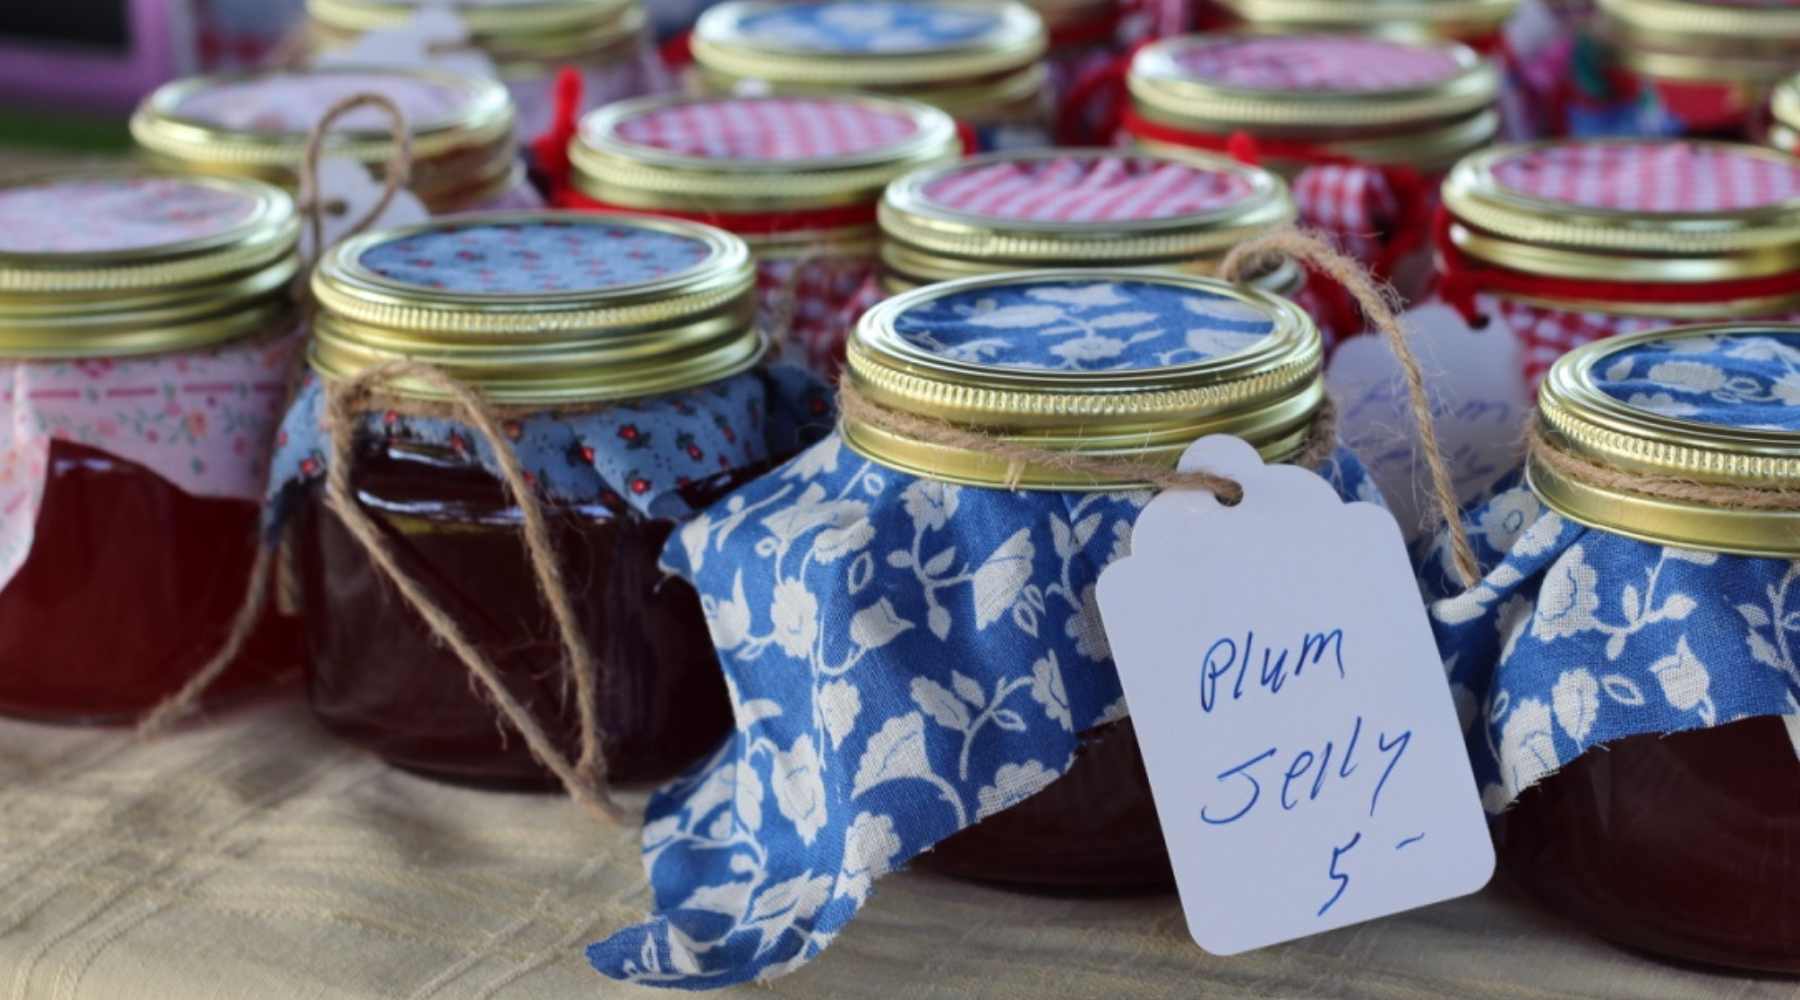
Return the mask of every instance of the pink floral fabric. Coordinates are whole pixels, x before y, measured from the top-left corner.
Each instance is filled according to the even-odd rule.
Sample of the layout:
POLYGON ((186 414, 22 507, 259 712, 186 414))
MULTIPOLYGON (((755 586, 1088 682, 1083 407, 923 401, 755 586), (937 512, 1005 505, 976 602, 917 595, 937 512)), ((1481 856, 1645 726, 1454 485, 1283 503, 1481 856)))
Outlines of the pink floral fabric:
POLYGON ((255 501, 261 496, 290 364, 305 340, 297 330, 233 342, 210 349, 133 358, 0 362, 0 405, 7 419, 0 421, 0 588, 15 575, 30 553, 52 442, 60 440, 86 445, 138 463, 192 495, 255 501))

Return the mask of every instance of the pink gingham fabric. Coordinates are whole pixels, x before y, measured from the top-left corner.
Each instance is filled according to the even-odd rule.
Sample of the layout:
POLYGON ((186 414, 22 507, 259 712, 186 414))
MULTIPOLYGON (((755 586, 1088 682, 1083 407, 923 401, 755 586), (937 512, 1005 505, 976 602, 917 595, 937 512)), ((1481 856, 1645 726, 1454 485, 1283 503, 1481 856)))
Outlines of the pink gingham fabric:
POLYGON ((1218 211, 1253 194, 1252 184, 1236 173, 1122 154, 1104 157, 1019 158, 972 165, 947 172, 924 189, 924 195, 933 204, 953 211, 1000 220, 1019 221, 1096 222, 1163 219, 1218 211))
POLYGON ((847 99, 794 97, 790 98, 723 98, 712 101, 685 102, 652 109, 618 123, 613 134, 624 141, 683 155, 712 159, 797 160, 856 155, 877 151, 912 137, 918 129, 912 118, 847 99))
MULTIPOLYGON (((1789 163, 1727 146, 1709 146, 1680 142, 1626 142, 1618 143, 1569 143, 1523 151, 1494 164, 1493 175, 1504 188, 1554 203, 1655 214, 1726 212, 1768 206, 1800 198, 1800 162, 1789 163)), ((1560 356, 1584 344, 1607 337, 1685 323, 1744 318, 1725 315, 1677 320, 1664 317, 1559 309, 1483 295, 1476 302, 1481 313, 1504 324, 1521 342, 1526 375, 1534 386, 1560 356)), ((1800 314, 1793 314, 1763 319, 1800 319, 1800 314)))
MULTIPOLYGON (((852 98, 818 97, 723 98, 684 102, 653 108, 613 124, 610 138, 688 156, 718 160, 805 161, 872 154, 913 138, 918 124, 907 115, 878 108, 852 98)), ((853 254, 827 253, 795 257, 765 257, 758 264, 758 323, 769 332, 787 359, 830 378, 838 372, 851 323, 876 296, 876 259, 871 252, 853 254)), ((584 123, 584 133, 592 137, 600 123, 584 123)), ((873 219, 868 226, 872 246, 873 219)))
POLYGON ((1571 206, 1648 213, 1722 212, 1769 206, 1800 197, 1800 164, 1724 145, 1670 142, 1568 143, 1523 151, 1498 161, 1491 170, 1496 181, 1506 190, 1571 206))
POLYGON ((1455 76, 1464 68, 1449 50, 1371 37, 1327 35, 1239 36, 1209 44, 1188 46, 1174 54, 1177 65, 1188 77, 1217 85, 1245 90, 1367 93, 1408 89, 1436 84, 1455 76))
POLYGON ((1366 264, 1372 263, 1380 253, 1382 241, 1378 236, 1401 217, 1403 206, 1383 173, 1374 167, 1355 165, 1321 165, 1304 169, 1292 181, 1292 191, 1303 225, 1329 233, 1344 251, 1366 264))

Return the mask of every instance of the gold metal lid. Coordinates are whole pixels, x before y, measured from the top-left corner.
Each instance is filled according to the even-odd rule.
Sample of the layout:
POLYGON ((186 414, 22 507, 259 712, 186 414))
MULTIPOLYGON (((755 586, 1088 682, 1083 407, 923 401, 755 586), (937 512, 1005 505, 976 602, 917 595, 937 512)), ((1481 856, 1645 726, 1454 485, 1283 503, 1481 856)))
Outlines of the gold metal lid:
POLYGON ((1240 129, 1261 133, 1328 133, 1342 137, 1385 129, 1413 129, 1491 112, 1499 96, 1499 74, 1494 65, 1459 43, 1417 43, 1343 34, 1304 36, 1268 36, 1264 34, 1186 34, 1148 45, 1131 61, 1129 89, 1140 115, 1176 126, 1223 133, 1240 129), (1199 76, 1193 67, 1198 59, 1228 59, 1235 49, 1260 62, 1309 47, 1333 47, 1346 52, 1341 71, 1361 77, 1354 85, 1331 86, 1329 80, 1286 88, 1241 85, 1199 76), (1398 73, 1392 62, 1403 57, 1418 65, 1398 73))
MULTIPOLYGON (((1800 425, 1793 418, 1800 382, 1791 375, 1800 359, 1800 325, 1768 323, 1677 327, 1606 339, 1583 346, 1559 359, 1540 388, 1537 419, 1540 431, 1557 450, 1618 473, 1696 484, 1800 492, 1800 425), (1785 374, 1770 383, 1768 361, 1785 362, 1785 374)), ((1757 556, 1800 558, 1800 512, 1737 509, 1655 497, 1565 474, 1535 455, 1526 468, 1530 484, 1549 506, 1573 520, 1616 534, 1662 544, 1757 556)))
POLYGON ((1611 43, 1625 64, 1648 75, 1671 79, 1775 82, 1791 73, 1800 49, 1800 8, 1772 3, 1683 0, 1599 0, 1598 32, 1611 43))
POLYGON ((277 188, 252 180, 116 171, 26 180, 0 187, 0 356, 33 359, 138 355, 204 347, 273 328, 291 309, 288 289, 298 269, 299 220, 291 198, 277 188))
POLYGON ((1310 31, 1368 33, 1410 40, 1480 40, 1494 36, 1518 6, 1518 0, 1331 0, 1219 0, 1225 9, 1254 29, 1297 33, 1310 31))
POLYGON ((1692 141, 1600 140, 1533 143, 1495 148, 1466 158, 1453 169, 1443 184, 1443 203, 1453 219, 1448 234, 1455 247, 1476 260, 1514 270, 1562 278, 1665 283, 1694 283, 1769 276, 1800 268, 1800 160, 1769 149, 1740 144, 1692 141))
POLYGON ((1051 267, 1145 267, 1209 274, 1231 248, 1248 238, 1293 221, 1297 210, 1285 183, 1271 172, 1224 157, 1190 151, 1177 155, 1095 149, 995 153, 914 171, 888 186, 879 209, 884 269, 910 286, 978 274, 1051 267), (1037 192, 1027 203, 1021 197, 1026 191, 1037 192))
MULTIPOLYGON (((163 86, 145 98, 131 119, 131 130, 138 144, 162 165, 191 171, 255 177, 293 189, 312 126, 333 102, 361 91, 380 93, 395 101, 408 117, 414 156, 412 190, 435 211, 457 208, 485 199, 511 182, 516 155, 514 106, 505 87, 496 81, 463 77, 427 69, 335 68, 186 78, 163 86)), ((358 112, 326 142, 327 154, 349 157, 379 172, 392 154, 389 119, 376 109, 358 112)))
MULTIPOLYGON (((448 5, 467 27, 473 43, 500 60, 552 59, 607 49, 639 36, 647 22, 642 3, 633 0, 448 0, 448 5)), ((307 12, 317 27, 339 35, 353 35, 402 23, 427 6, 445 5, 446 0, 307 0, 307 12)))
MULTIPOLYGON (((872 403, 1043 449, 1174 464, 1190 442, 1211 433, 1236 434, 1254 444, 1273 462, 1301 449, 1323 394, 1321 337, 1308 315, 1288 301, 1254 289, 1206 278, 1145 271, 1057 269, 975 277, 918 288, 880 303, 864 315, 849 341, 846 379, 872 403)), ((859 453, 905 473, 992 487, 1016 481, 1005 460, 846 418, 840 428, 846 442, 859 453)), ((1015 479, 1020 488, 1063 490, 1118 489, 1143 484, 1095 481, 1081 472, 1027 465, 1015 479)))
MULTIPOLYGON (((312 279, 319 307, 310 362, 323 376, 341 378, 391 360, 410 359, 435 365, 503 404, 548 406, 639 398, 714 382, 755 366, 767 347, 752 325, 754 268, 746 244, 728 233, 694 223, 601 213, 522 213, 469 216, 358 236, 337 245, 323 258, 312 279)), ((402 380, 391 387, 393 392, 425 399, 436 398, 430 387, 402 380)))
POLYGON ((718 79, 761 81, 779 90, 786 87, 874 90, 893 90, 937 86, 1020 72, 1038 62, 1048 45, 1043 22, 1036 12, 1015 0, 799 0, 728 0, 707 10, 697 21, 691 40, 695 64, 718 79))
MULTIPOLYGON (((954 122, 944 112, 914 101, 858 95, 734 98, 663 95, 616 102, 586 115, 570 150, 573 185, 582 193, 609 206, 722 216, 735 214, 868 208, 866 217, 850 210, 840 222, 803 233, 782 234, 782 241, 814 245, 821 230, 855 229, 872 238, 874 206, 888 182, 922 166, 955 160, 961 148, 954 122), (708 123, 697 131, 696 118, 708 123)), ((771 238, 753 237, 761 251, 771 238)))

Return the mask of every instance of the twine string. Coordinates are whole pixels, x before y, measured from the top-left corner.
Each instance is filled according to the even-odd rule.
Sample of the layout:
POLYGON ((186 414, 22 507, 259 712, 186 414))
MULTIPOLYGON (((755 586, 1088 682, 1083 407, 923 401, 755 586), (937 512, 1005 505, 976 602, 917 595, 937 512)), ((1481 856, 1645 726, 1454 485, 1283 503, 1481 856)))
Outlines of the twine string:
POLYGON ((1713 508, 1762 512, 1800 512, 1800 490, 1750 487, 1708 483, 1688 479, 1623 472, 1578 456, 1558 446, 1546 436, 1541 426, 1532 426, 1527 441, 1530 456, 1566 478, 1588 485, 1658 499, 1702 505, 1713 508))
MULTIPOLYGON (((206 693, 237 660, 266 611, 271 583, 279 583, 283 604, 298 608, 298 586, 289 558, 278 557, 275 550, 285 541, 259 543, 241 605, 235 611, 222 646, 174 693, 149 711, 137 726, 137 736, 148 739, 157 736, 196 711, 206 693)), ((387 165, 383 192, 376 205, 350 228, 350 236, 367 228, 386 210, 402 186, 409 182, 413 161, 410 130, 403 112, 394 101, 380 94, 369 92, 352 94, 332 104, 309 133, 299 173, 300 194, 297 207, 309 223, 313 255, 323 253, 323 215, 346 210, 342 199, 327 199, 320 191, 319 168, 328 134, 340 118, 363 106, 378 107, 390 116, 393 152, 387 165)), ((306 345, 300 344, 293 354, 276 420, 277 434, 281 420, 297 395, 306 365, 306 345)), ((308 327, 313 304, 308 289, 309 262, 302 261, 292 291, 299 306, 299 326, 308 327)))
POLYGON ((325 489, 325 501, 401 595, 432 631, 473 674, 504 717, 524 738, 532 756, 556 776, 571 798, 600 818, 614 823, 624 820, 624 810, 608 796, 598 710, 598 669, 577 617, 551 538, 546 514, 500 426, 500 419, 479 392, 432 366, 412 361, 393 361, 371 368, 343 382, 327 382, 324 421, 330 442, 325 489), (551 611, 564 652, 563 668, 575 689, 580 729, 580 756, 571 763, 535 717, 505 686, 498 667, 400 564, 389 540, 357 501, 349 478, 357 419, 375 390, 400 378, 420 382, 453 401, 465 422, 488 442, 500 466, 501 483, 522 514, 524 542, 539 592, 551 611))
POLYGON ((1317 235, 1284 228, 1241 243, 1227 255, 1218 272, 1223 279, 1235 282, 1268 266, 1275 259, 1283 256, 1299 260, 1334 280, 1353 297, 1372 326, 1383 335, 1401 367, 1408 394, 1411 414, 1416 424, 1438 514, 1447 529, 1453 564, 1464 586, 1473 586, 1480 578, 1479 564, 1460 516, 1459 498, 1439 441, 1423 371, 1399 319, 1394 290, 1376 282, 1360 264, 1317 235))
POLYGON ((404 113, 395 101, 380 93, 363 92, 349 95, 333 103, 309 133, 300 171, 299 209, 307 218, 310 229, 312 253, 323 254, 323 227, 326 214, 340 214, 348 209, 341 199, 329 199, 320 192, 319 170, 330 130, 340 119, 361 108, 374 106, 389 116, 392 151, 383 172, 383 189, 375 204, 348 229, 346 236, 356 235, 371 226, 388 208, 400 190, 409 184, 414 163, 411 132, 404 113))

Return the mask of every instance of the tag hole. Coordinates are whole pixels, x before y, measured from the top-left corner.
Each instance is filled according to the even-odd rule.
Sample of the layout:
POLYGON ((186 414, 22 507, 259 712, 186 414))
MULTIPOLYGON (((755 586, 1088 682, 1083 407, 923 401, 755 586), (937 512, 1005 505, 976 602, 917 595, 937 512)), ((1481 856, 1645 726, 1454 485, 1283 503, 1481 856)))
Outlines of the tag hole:
POLYGON ((1479 314, 1469 324, 1470 328, 1477 331, 1487 329, 1491 322, 1491 317, 1486 314, 1479 314))
POLYGON ((325 210, 328 215, 341 218, 347 215, 349 211, 349 205, 341 199, 329 201, 325 206, 325 210))
POLYGON ((1223 492, 1216 494, 1215 498, 1220 505, 1228 508, 1235 507, 1243 502, 1244 497, 1243 488, 1239 487, 1233 492, 1223 492))

